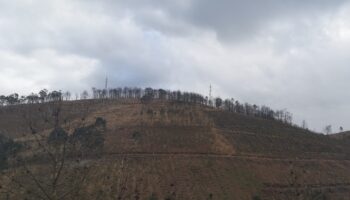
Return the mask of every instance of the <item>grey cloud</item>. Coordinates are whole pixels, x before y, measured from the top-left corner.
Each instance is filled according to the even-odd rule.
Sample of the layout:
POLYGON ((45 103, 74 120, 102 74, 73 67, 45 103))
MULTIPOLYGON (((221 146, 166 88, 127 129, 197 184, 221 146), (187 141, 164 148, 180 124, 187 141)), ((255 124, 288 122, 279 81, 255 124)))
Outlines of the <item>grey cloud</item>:
POLYGON ((315 0, 301 1, 295 0, 289 1, 269 0, 265 1, 249 0, 222 0, 214 1, 210 0, 162 1, 147 0, 142 2, 136 1, 124 1, 120 4, 116 4, 118 9, 112 6, 110 2, 105 5, 111 13, 117 12, 122 9, 137 11, 132 13, 136 20, 142 26, 160 31, 169 34, 185 34, 194 29, 206 29, 215 32, 219 38, 228 41, 235 40, 236 42, 240 40, 249 38, 261 33, 262 30, 272 22, 277 21, 281 23, 285 23, 302 18, 313 20, 327 14, 336 13, 341 6, 348 1, 344 0, 337 0, 333 1, 323 0, 319 1, 315 0))
POLYGON ((282 21, 295 18, 304 17, 309 17, 314 18, 326 12, 333 12, 346 1, 342 0, 330 1, 325 0, 319 1, 314 0, 304 1, 281 1, 277 0, 257 1, 247 0, 249 1, 231 0, 212 1, 210 0, 196 0, 189 14, 189 19, 200 26, 211 28, 216 31, 219 36, 225 39, 238 38, 253 36, 259 32, 263 28, 272 21, 282 21))
POLYGON ((70 1, 66 0, 38 1, 13 1, 0 2, 0 93, 8 93, 15 90, 26 93, 45 87, 58 89, 79 91, 93 86, 103 87, 105 75, 109 77, 111 86, 149 86, 196 91, 206 94, 210 83, 214 86, 214 94, 259 104, 266 104, 276 108, 289 108, 295 113, 297 122, 307 118, 310 126, 320 130, 323 125, 330 123, 350 128, 350 123, 345 120, 349 117, 349 107, 347 89, 350 83, 348 79, 350 58, 347 53, 350 49, 350 25, 348 21, 350 5, 341 0, 331 1, 287 1, 270 0, 264 1, 212 0, 116 1, 70 1))

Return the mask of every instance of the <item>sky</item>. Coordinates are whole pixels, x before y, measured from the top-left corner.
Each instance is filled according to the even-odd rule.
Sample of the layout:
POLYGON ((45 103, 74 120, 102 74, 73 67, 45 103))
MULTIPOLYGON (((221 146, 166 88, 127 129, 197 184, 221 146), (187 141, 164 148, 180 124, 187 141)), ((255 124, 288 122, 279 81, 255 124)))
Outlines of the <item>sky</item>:
POLYGON ((335 133, 340 125, 350 130, 350 95, 348 91, 350 84, 350 1, 340 0, 218 0, 92 0, 0 0, 0 94, 9 94, 15 92, 22 94, 37 92, 42 88, 67 90, 78 92, 95 87, 103 88, 105 76, 109 76, 109 87, 128 86, 163 88, 197 92, 207 95, 212 84, 214 96, 232 97, 240 101, 269 106, 276 109, 286 108, 294 114, 295 123, 300 124, 302 120, 306 120, 310 129, 320 131, 328 124, 332 124, 335 133))

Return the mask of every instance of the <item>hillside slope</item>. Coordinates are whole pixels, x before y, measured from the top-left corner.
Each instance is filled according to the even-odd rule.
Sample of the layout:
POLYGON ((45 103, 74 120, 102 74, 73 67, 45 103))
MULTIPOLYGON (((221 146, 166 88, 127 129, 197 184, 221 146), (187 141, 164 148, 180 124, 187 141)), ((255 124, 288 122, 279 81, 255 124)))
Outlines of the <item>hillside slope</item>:
MULTIPOLYGON (((152 102, 145 104, 135 101, 88 101, 66 102, 62 113, 74 123, 82 120, 87 124, 91 123, 98 117, 104 118, 107 122, 107 130, 105 137, 104 155, 102 159, 96 159, 91 163, 98 171, 89 179, 90 189, 84 193, 90 195, 98 192, 93 185, 99 185, 109 191, 108 185, 113 185, 113 179, 102 179, 103 174, 118 174, 120 162, 126 162, 128 167, 124 170, 123 174, 128 174, 125 198, 132 199, 136 189, 139 199, 209 199, 318 199, 322 198, 331 199, 346 199, 350 194, 350 159, 350 148, 347 141, 316 134, 276 121, 260 119, 227 112, 204 106, 171 102, 152 102)), ((43 133, 52 128, 51 124, 42 122, 42 113, 49 109, 49 105, 27 105, 1 109, 0 114, 0 125, 2 132, 21 141, 29 140, 26 134, 30 130, 27 125, 26 119, 30 116, 43 133)), ((107 193, 101 199, 115 199, 107 193)))

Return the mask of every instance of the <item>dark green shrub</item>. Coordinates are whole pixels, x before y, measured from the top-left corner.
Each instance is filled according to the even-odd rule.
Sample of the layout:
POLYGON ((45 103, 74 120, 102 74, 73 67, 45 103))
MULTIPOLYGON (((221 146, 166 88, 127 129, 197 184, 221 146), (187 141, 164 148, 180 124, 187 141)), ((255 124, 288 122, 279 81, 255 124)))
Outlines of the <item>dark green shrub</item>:
POLYGON ((149 200, 158 200, 157 196, 155 195, 157 194, 152 193, 150 197, 149 196, 149 200))
POLYGON ((258 195, 254 195, 256 196, 253 196, 252 200, 261 200, 261 199, 258 195))
POLYGON ((132 135, 132 138, 135 140, 139 140, 141 136, 141 133, 137 131, 134 131, 132 135))
POLYGON ((74 144, 73 145, 77 146, 79 145, 83 151, 99 151, 103 149, 104 143, 104 134, 103 134, 106 130, 106 120, 105 120, 101 118, 97 118, 95 124, 88 126, 75 129, 73 133, 70 138, 70 142, 74 144))
POLYGON ((21 145, 12 140, 12 139, 0 134, 0 170, 2 169, 6 169, 8 166, 8 162, 7 164, 8 158, 9 158, 14 155, 15 155, 16 152, 20 150, 21 146, 21 145))
POLYGON ((152 109, 148 109, 147 112, 148 113, 146 114, 153 115, 153 110, 152 109))
POLYGON ((96 117, 95 126, 99 128, 106 129, 106 120, 100 117, 98 117, 97 119, 96 117))
POLYGON ((49 135, 48 139, 48 143, 52 145, 59 145, 63 144, 67 141, 68 137, 68 134, 63 128, 59 127, 57 128, 55 128, 49 135))

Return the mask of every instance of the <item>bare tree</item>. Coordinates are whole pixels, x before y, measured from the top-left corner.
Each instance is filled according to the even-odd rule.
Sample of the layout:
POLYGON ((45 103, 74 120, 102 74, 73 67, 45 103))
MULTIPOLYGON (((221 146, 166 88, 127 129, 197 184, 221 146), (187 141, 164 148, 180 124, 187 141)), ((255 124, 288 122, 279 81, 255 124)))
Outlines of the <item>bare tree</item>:
POLYGON ((308 125, 305 119, 304 121, 303 119, 302 124, 302 128, 304 129, 308 129, 308 125))
POLYGON ((216 108, 220 108, 222 105, 222 99, 218 97, 216 98, 215 99, 215 104, 216 108))
POLYGON ((32 109, 23 110, 23 117, 31 134, 27 134, 23 142, 23 149, 10 160, 9 164, 11 166, 5 175, 8 181, 5 187, 1 187, 0 191, 7 198, 9 197, 17 199, 24 196, 28 199, 43 199, 47 200, 70 199, 78 199, 85 184, 87 178, 93 169, 84 161, 90 157, 98 156, 102 151, 104 140, 103 133, 106 129, 106 121, 101 118, 97 118, 95 124, 85 125, 85 117, 81 117, 81 121, 71 121, 65 113, 65 109, 72 109, 60 101, 43 104, 38 110, 32 109))
POLYGON ((327 135, 332 134, 332 125, 327 125, 324 129, 324 133, 327 135))
POLYGON ((40 99, 42 103, 46 101, 45 100, 47 99, 48 94, 48 90, 46 89, 44 89, 39 92, 40 99))
POLYGON ((67 90, 64 94, 65 100, 68 101, 69 101, 71 97, 71 93, 68 91, 67 90))
POLYGON ((85 99, 84 100, 88 98, 89 96, 88 92, 85 90, 84 90, 81 95, 81 99, 85 99))

